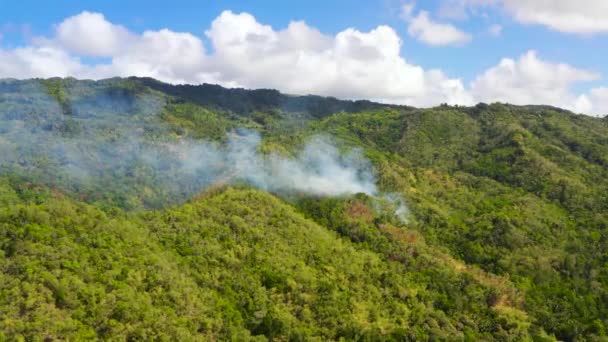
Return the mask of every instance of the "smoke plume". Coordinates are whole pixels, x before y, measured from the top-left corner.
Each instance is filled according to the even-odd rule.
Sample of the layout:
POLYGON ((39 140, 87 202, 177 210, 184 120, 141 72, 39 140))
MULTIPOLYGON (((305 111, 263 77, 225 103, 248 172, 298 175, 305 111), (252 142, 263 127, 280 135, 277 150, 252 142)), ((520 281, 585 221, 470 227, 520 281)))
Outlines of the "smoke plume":
POLYGON ((153 93, 134 94, 96 82, 85 87, 68 88, 60 101, 36 81, 0 81, 0 168, 5 172, 24 175, 53 186, 69 188, 88 195, 94 200, 101 200, 108 196, 126 206, 135 205, 138 198, 144 198, 144 205, 155 207, 182 200, 215 184, 246 183, 263 190, 279 193, 298 193, 322 196, 344 196, 357 193, 376 194, 374 169, 358 149, 341 154, 329 138, 320 136, 313 137, 289 157, 275 153, 264 154, 259 152, 261 134, 251 130, 239 129, 229 132, 225 143, 176 137, 159 118, 165 99, 153 93))
POLYGON ((263 190, 274 192, 295 192, 321 196, 341 196, 358 193, 372 195, 376 193, 375 179, 372 167, 359 151, 354 150, 344 155, 340 154, 335 146, 327 138, 318 136, 311 138, 297 154, 291 158, 272 153, 266 156, 257 151, 262 139, 258 133, 250 130, 239 130, 229 134, 228 143, 224 146, 217 146, 210 143, 190 140, 168 146, 179 156, 182 172, 192 175, 199 175, 211 182, 245 182, 263 190))

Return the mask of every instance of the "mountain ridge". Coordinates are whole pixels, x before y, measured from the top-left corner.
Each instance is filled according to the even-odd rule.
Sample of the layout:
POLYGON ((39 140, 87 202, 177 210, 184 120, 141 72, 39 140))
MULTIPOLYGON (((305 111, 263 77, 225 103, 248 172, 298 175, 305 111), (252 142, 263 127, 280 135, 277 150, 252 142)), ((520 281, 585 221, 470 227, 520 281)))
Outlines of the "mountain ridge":
MULTIPOLYGON (((228 104, 218 99, 209 98, 210 95, 220 97, 230 95, 237 97, 245 97, 249 100, 255 99, 257 94, 262 98, 270 98, 269 104, 262 102, 253 108, 268 109, 265 105, 273 105, 282 109, 291 108, 301 109, 307 107, 301 104, 295 103, 290 105, 285 103, 290 99, 302 100, 311 99, 320 102, 317 106, 335 106, 329 112, 326 108, 323 114, 327 115, 341 110, 351 112, 383 108, 414 109, 424 109, 406 105, 376 102, 365 99, 340 99, 335 97, 311 94, 287 94, 271 88, 231 88, 212 83, 192 84, 176 84, 168 83, 149 77, 127 76, 129 77, 115 77, 97 80, 87 79, 79 79, 72 77, 32 78, 28 79, 1 78, 0 81, 20 82, 29 81, 53 80, 110 83, 128 80, 138 82, 153 89, 166 92, 176 97, 191 101, 198 102, 202 105, 215 105, 222 109, 222 105, 228 104), (200 98, 201 92, 207 92, 212 94, 204 94, 203 99, 200 98), (252 96, 242 96, 247 93, 252 96), (332 110, 336 108, 340 110, 332 110)), ((581 115, 606 119, 608 114, 602 117, 575 113, 569 110, 547 104, 541 105, 517 105, 500 102, 494 102, 516 108, 533 109, 538 111, 551 110, 574 115, 581 115)), ((481 102, 472 106, 455 105, 459 108, 467 108, 472 109, 489 105, 488 103, 481 102)), ((426 107, 431 108, 450 106, 446 104, 439 104, 434 107, 426 107)), ((313 107, 308 110, 314 111, 313 107)))

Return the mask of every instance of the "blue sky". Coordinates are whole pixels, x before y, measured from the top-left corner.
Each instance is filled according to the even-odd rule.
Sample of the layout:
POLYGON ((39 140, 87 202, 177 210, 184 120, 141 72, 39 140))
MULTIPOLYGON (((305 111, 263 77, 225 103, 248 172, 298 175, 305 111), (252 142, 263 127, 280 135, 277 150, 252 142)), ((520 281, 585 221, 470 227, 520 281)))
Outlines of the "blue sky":
MULTIPOLYGON (((42 46, 56 50, 48 66, 57 65, 56 76, 99 78, 112 75, 127 76, 130 70, 117 62, 128 59, 136 75, 148 75, 173 83, 216 82, 227 86, 260 87, 276 87, 287 92, 307 92, 351 98, 363 97, 388 102, 398 102, 426 106, 442 102, 469 104, 480 101, 500 101, 522 103, 539 101, 587 113, 604 114, 608 109, 608 62, 608 6, 596 0, 571 1, 567 0, 459 0, 403 1, 399 0, 355 1, 216 1, 85 1, 56 0, 51 3, 31 0, 12 1, 0 0, 0 62, 6 59, 4 70, 0 66, 0 77, 46 77, 54 74, 30 64, 39 61, 42 46), (266 50, 277 52, 277 47, 244 46, 242 50, 232 51, 229 58, 206 32, 227 9, 235 16, 247 13, 260 25, 270 25, 273 34, 285 30, 292 21, 304 21, 307 27, 319 31, 324 37, 335 38, 350 28, 358 32, 348 39, 363 40, 372 48, 382 49, 384 37, 395 35, 400 41, 399 56, 407 65, 401 68, 393 55, 380 54, 387 62, 370 69, 369 78, 337 73, 331 85, 315 80, 307 80, 308 87, 293 85, 297 80, 283 77, 282 81, 262 80, 258 74, 236 74, 247 67, 260 69, 266 66, 250 62, 251 58, 272 60, 283 54, 265 56, 266 50), (210 62, 180 65, 171 70, 164 67, 166 60, 142 62, 124 50, 102 51, 79 48, 77 38, 82 38, 84 46, 99 38, 88 31, 87 17, 77 17, 85 11, 103 16, 102 25, 113 25, 129 32, 132 45, 146 31, 158 32, 166 28, 172 33, 188 33, 200 41, 204 49, 203 58, 210 62), (366 84, 351 84, 373 80, 380 84, 403 81, 404 85, 380 91, 365 91, 366 84), (84 22, 73 29, 59 38, 58 26, 74 16, 84 22), (393 30, 366 39, 365 35, 384 25, 393 30), (506 58, 515 62, 513 68, 498 65, 506 58), (217 61, 219 53, 233 65, 222 65, 217 61), (490 89, 495 83, 511 83, 504 89, 490 89), (31 48, 35 57, 19 52, 24 48, 31 48), (391 68, 397 68, 398 81, 391 74, 391 68), (441 69, 441 78, 428 72, 441 69), (201 73, 198 78, 182 77, 188 74, 201 73), (388 74, 380 81, 377 76, 384 72, 388 74), (417 87, 407 87, 416 82, 421 84, 417 87), (500 82, 496 77, 510 81, 500 82), (251 53, 252 48, 262 49, 251 53), (552 85, 556 87, 552 96, 552 85)), ((289 46, 289 51, 301 51, 317 63, 323 49, 336 53, 336 44, 307 50, 308 46, 289 46)), ((326 60, 312 69, 336 68, 341 60, 326 60)), ((287 62, 285 72, 300 80, 310 71, 292 72, 287 62)), ((230 25, 243 25, 236 16, 230 25)), ((356 61, 358 57, 349 56, 346 61, 356 61)), ((223 29, 232 30, 227 23, 223 29)), ((373 82, 368 87, 378 88, 373 82)))

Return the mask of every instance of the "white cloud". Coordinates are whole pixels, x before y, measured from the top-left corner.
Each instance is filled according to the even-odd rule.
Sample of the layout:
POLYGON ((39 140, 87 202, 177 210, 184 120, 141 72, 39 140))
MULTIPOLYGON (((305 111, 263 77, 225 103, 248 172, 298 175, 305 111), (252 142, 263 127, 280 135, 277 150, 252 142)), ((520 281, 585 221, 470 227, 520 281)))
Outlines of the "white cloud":
POLYGON ((75 76, 86 77, 88 73, 85 67, 80 63, 79 59, 70 55, 63 50, 54 47, 44 46, 42 47, 25 47, 8 50, 0 50, 0 77, 17 78, 51 77, 58 76, 64 77, 69 76, 75 76))
POLYGON ((585 94, 578 94, 572 91, 573 84, 599 79, 596 73, 567 65, 543 60, 532 50, 517 59, 505 58, 497 65, 483 72, 467 88, 460 79, 447 77, 441 70, 428 70, 410 63, 401 55, 402 41, 395 31, 387 26, 380 26, 366 33, 350 27, 334 35, 327 35, 301 21, 294 21, 281 31, 260 23, 250 14, 225 11, 214 20, 205 33, 213 52, 206 51, 202 38, 189 33, 177 32, 166 29, 133 33, 118 25, 108 22, 101 14, 84 12, 57 25, 55 35, 34 40, 29 46, 0 50, 0 77, 28 78, 35 77, 70 76, 95 79, 117 76, 147 76, 173 83, 217 83, 231 87, 237 86, 249 88, 275 88, 287 93, 328 95, 343 98, 364 99, 426 107, 442 103, 470 105, 476 102, 509 102, 517 104, 549 104, 587 113, 604 114, 608 111, 608 88, 597 88, 585 94), (105 56, 108 60, 95 64, 81 63, 80 56, 105 56), (77 23, 84 18, 91 18, 93 25, 80 29, 77 23), (91 42, 91 32, 95 32, 97 40, 91 42))
POLYGON ((495 24, 493 25, 491 25, 488 29, 488 33, 492 36, 497 37, 501 35, 503 30, 503 28, 501 25, 495 24))
POLYGON ((603 87, 591 89, 588 93, 578 94, 571 89, 578 83, 598 80, 600 75, 592 71, 581 69, 562 63, 557 63, 544 60, 538 57, 536 51, 530 50, 517 59, 504 58, 498 64, 479 75, 471 84, 469 91, 476 102, 505 102, 518 105, 537 104, 551 105, 571 110, 577 113, 604 116, 608 113, 608 88, 603 87))
POLYGON ((470 15, 479 15, 480 11, 487 7, 499 8, 521 23, 542 25, 554 30, 567 33, 585 34, 608 33, 608 1, 600 0, 483 0, 450 0, 442 5, 439 12, 441 16, 461 19, 466 18, 470 15))
POLYGON ((454 45, 461 45, 469 42, 472 38, 470 34, 460 30, 454 26, 449 24, 435 22, 429 17, 429 13, 425 11, 420 11, 418 15, 409 19, 408 32, 411 36, 427 44, 435 46, 454 45))
POLYGON ((452 80, 408 63, 400 56, 401 40, 395 31, 387 26, 380 26, 369 32, 363 32, 350 28, 331 36, 324 35, 302 22, 292 22, 285 30, 277 31, 256 21, 254 17, 246 13, 236 14, 226 11, 215 20, 206 34, 211 41, 215 52, 213 56, 214 70, 219 70, 219 82, 231 82, 248 87, 270 87, 297 94, 316 93, 347 98, 364 98, 416 105, 426 105, 439 101, 453 102, 452 98, 470 103, 468 98, 461 98, 457 87, 447 86, 445 82, 459 84, 464 88, 460 80, 452 80), (430 92, 434 92, 434 98, 429 97, 430 92))
POLYGON ((196 82, 196 74, 192 73, 200 70, 205 59, 205 53, 203 43, 201 39, 189 33, 180 33, 165 29, 157 31, 146 31, 141 34, 132 33, 122 26, 111 23, 100 13, 85 12, 68 18, 56 26, 55 37, 48 39, 39 39, 39 44, 60 47, 71 53, 87 56, 108 57, 112 58, 112 63, 108 65, 99 65, 89 68, 83 67, 89 77, 96 78, 110 76, 148 76, 171 82, 196 82))
POLYGON ((563 32, 588 34, 604 32, 608 32, 608 1, 600 0, 537 0, 533 1, 527 0, 503 0, 503 5, 507 11, 513 15, 515 19, 523 23, 538 24, 544 25, 552 29, 563 32))
POLYGON ((498 65, 485 71, 472 82, 471 91, 476 100, 486 102, 506 102, 523 105, 528 104, 547 104, 575 110, 585 108, 584 99, 577 97, 571 90, 572 85, 578 82, 593 81, 599 78, 598 74, 585 70, 575 68, 566 64, 549 62, 539 59, 535 51, 528 51, 517 60, 506 58, 500 61, 498 65))
POLYGON ((174 32, 167 29, 136 34, 108 21, 99 13, 83 12, 57 24, 54 37, 38 38, 28 47, 0 51, 0 77, 29 77, 72 76, 92 79, 116 76, 148 76, 172 83, 217 83, 227 86, 240 86, 249 88, 268 87, 296 94, 312 93, 348 98, 363 98, 388 102, 425 106, 443 102, 472 104, 472 99, 459 79, 450 79, 439 70, 425 70, 419 66, 408 63, 400 54, 402 41, 394 30, 387 26, 380 26, 366 33, 350 28, 333 35, 326 35, 300 21, 291 22, 286 29, 278 30, 260 23, 250 14, 225 11, 214 20, 206 34, 213 48, 213 53, 206 53, 202 39, 189 33, 174 32), (108 57, 110 62, 90 65, 81 63, 79 56, 95 56, 108 57))
POLYGON ((584 95, 579 95, 576 99, 572 108, 570 109, 577 113, 593 113, 593 108, 594 106, 592 102, 587 95, 583 94, 584 95))
POLYGON ((603 116, 608 116, 608 87, 601 87, 599 88, 595 88, 590 91, 590 95, 592 107, 588 112, 598 115, 603 116))
POLYGON ((106 20, 103 14, 84 11, 84 12, 66 19, 56 27, 56 38, 59 43, 70 51, 81 54, 92 56, 111 56, 118 53, 129 45, 130 41, 134 39, 133 35, 126 29, 119 25, 114 25, 106 20))
POLYGON ((189 33, 179 33, 163 29, 159 31, 146 31, 141 35, 136 37, 129 48, 113 56, 112 65, 105 70, 105 74, 113 73, 114 75, 133 76, 148 76, 175 83, 198 82, 197 78, 203 67, 206 57, 202 40, 189 33))
POLYGON ((406 3, 402 5, 401 10, 400 16, 402 20, 409 21, 412 17, 415 6, 415 3, 406 3))

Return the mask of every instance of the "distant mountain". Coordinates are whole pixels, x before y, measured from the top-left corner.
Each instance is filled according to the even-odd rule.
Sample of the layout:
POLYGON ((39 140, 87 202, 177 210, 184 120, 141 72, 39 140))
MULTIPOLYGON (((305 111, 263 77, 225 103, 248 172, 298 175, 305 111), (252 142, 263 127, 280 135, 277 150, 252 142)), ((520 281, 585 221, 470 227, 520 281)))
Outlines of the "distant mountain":
POLYGON ((606 340, 608 321, 608 121, 548 106, 516 106, 505 104, 481 104, 472 107, 446 106, 426 109, 313 96, 289 96, 274 90, 227 89, 216 85, 169 85, 150 78, 131 78, 90 81, 71 79, 0 80, 0 340, 295 340, 419 341, 424 340, 606 340))

